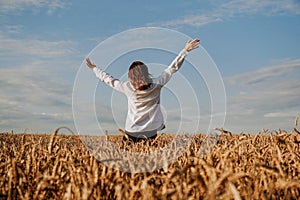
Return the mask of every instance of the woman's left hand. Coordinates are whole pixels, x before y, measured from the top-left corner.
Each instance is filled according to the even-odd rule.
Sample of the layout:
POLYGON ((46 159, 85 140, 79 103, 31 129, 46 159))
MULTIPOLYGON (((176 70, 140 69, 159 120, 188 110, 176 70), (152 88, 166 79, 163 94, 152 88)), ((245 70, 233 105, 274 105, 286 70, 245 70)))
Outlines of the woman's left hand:
POLYGON ((185 50, 189 52, 190 51, 199 47, 200 41, 199 39, 193 39, 195 40, 190 40, 186 43, 185 50))

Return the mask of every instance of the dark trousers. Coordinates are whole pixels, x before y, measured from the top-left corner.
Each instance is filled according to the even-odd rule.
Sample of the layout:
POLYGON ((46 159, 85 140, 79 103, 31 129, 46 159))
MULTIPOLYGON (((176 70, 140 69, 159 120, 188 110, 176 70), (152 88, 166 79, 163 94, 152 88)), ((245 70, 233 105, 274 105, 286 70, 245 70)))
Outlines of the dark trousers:
POLYGON ((125 131, 126 135, 127 136, 123 136, 123 141, 125 141, 129 140, 134 142, 138 142, 148 140, 154 140, 157 136, 157 130, 152 130, 154 131, 141 132, 137 133, 133 133, 125 131), (151 135, 150 137, 146 137, 145 135, 151 135), (133 135, 137 135, 138 136, 133 136, 133 135))

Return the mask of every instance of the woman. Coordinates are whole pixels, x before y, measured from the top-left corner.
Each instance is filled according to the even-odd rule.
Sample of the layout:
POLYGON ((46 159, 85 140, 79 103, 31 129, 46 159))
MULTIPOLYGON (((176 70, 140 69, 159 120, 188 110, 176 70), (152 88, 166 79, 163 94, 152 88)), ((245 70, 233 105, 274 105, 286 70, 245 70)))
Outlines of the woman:
POLYGON ((157 131, 161 130, 165 128, 163 117, 160 107, 160 95, 161 89, 170 79, 173 73, 179 70, 187 54, 192 50, 199 47, 200 40, 196 39, 187 42, 185 47, 172 62, 167 69, 164 70, 160 76, 156 78, 152 78, 148 71, 147 65, 140 61, 133 62, 129 68, 128 75, 130 81, 125 81, 125 82, 118 80, 99 68, 87 58, 86 61, 87 66, 91 69, 100 80, 116 90, 125 94, 128 100, 128 110, 125 128, 126 135, 135 142, 148 138, 154 139, 157 135, 157 131))

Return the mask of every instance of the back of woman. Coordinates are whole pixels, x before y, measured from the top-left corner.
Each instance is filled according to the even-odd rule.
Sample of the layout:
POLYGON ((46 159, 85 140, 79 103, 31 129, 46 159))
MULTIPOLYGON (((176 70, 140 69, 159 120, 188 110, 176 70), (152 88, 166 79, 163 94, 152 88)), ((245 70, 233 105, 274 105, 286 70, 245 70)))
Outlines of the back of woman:
POLYGON ((150 88, 143 90, 136 90, 132 93, 127 96, 128 100, 128 111, 126 123, 126 128, 127 132, 139 132, 157 130, 161 130, 164 126, 164 122, 162 113, 160 107, 160 96, 162 85, 158 84, 154 79, 152 84, 151 84, 150 88))
POLYGON ((88 57, 86 60, 87 66, 91 69, 100 80, 116 90, 125 94, 128 100, 128 109, 125 127, 125 134, 135 141, 139 141, 138 137, 145 138, 155 138, 157 134, 157 131, 161 130, 166 127, 160 107, 160 98, 161 88, 169 81, 173 74, 179 70, 182 65, 184 60, 188 53, 190 51, 198 47, 200 42, 198 39, 187 42, 185 47, 177 56, 169 66, 164 70, 160 76, 156 78, 152 78, 151 74, 148 72, 148 68, 142 61, 134 61, 130 66, 128 72, 129 81, 122 81, 113 77, 104 71, 92 64, 88 57))

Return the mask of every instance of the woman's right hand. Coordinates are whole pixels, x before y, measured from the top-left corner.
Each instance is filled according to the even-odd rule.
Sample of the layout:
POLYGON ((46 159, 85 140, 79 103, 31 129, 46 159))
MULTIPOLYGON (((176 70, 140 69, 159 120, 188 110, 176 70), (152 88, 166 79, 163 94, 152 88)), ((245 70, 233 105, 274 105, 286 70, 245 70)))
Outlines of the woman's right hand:
POLYGON ((91 62, 89 58, 86 58, 86 64, 92 71, 95 66, 96 68, 96 65, 91 62))
POLYGON ((185 50, 189 52, 190 51, 199 47, 200 41, 199 39, 193 39, 195 40, 191 40, 187 41, 185 48, 185 50))

